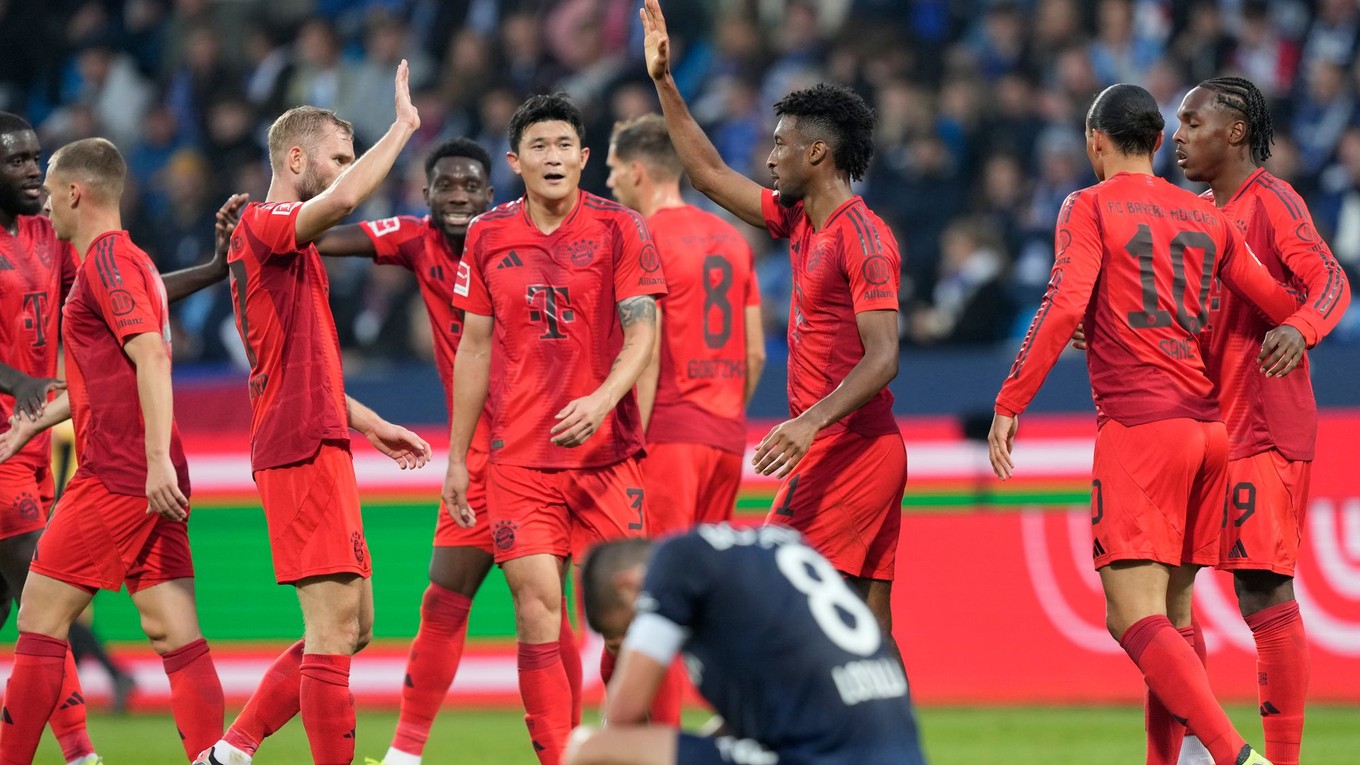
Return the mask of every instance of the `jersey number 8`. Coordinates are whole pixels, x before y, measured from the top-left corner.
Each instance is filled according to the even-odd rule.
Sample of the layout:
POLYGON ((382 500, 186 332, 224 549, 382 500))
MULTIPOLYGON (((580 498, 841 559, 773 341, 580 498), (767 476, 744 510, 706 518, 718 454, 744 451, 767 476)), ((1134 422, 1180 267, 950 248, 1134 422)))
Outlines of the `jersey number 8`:
POLYGON ((775 557, 779 569, 794 587, 807 596, 810 611, 818 625, 832 642, 845 651, 862 656, 870 656, 878 650, 881 644, 881 635, 877 622, 868 607, 846 584, 841 576, 828 561, 806 546, 795 544, 787 544, 779 547, 775 557))

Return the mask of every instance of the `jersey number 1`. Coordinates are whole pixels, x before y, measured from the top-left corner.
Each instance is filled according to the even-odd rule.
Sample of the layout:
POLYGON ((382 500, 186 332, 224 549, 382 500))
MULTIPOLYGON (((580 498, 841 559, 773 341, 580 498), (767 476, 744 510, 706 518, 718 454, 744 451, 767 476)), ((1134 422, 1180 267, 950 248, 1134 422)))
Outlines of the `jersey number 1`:
MULTIPOLYGON (((1172 299, 1176 305, 1175 323, 1191 334, 1198 334, 1205 326, 1208 316, 1207 302, 1214 275, 1213 267, 1216 256, 1216 245, 1209 235, 1200 231, 1180 231, 1169 242, 1169 254, 1172 270, 1172 299), (1199 249, 1203 255, 1198 276, 1199 286, 1197 298, 1192 305, 1187 305, 1186 287, 1189 282, 1185 254, 1186 248, 1199 249)), ((1125 250, 1138 261, 1143 305, 1142 311, 1128 312, 1129 326, 1135 329, 1148 329, 1170 327, 1173 322, 1172 314, 1160 308, 1160 295, 1156 281, 1155 258, 1157 253, 1150 226, 1140 223, 1137 233, 1126 245, 1125 250)))

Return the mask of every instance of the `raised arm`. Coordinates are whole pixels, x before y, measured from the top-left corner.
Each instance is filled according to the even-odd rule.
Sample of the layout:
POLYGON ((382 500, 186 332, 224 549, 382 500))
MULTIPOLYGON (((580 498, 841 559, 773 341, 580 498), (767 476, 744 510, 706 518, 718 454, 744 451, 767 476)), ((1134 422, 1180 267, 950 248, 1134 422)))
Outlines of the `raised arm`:
POLYGON ((748 223, 759 228, 766 228, 762 207, 762 187, 726 165, 718 152, 689 111, 670 72, 669 40, 665 21, 658 0, 647 0, 640 13, 645 34, 645 49, 648 71, 656 88, 671 139, 693 186, 721 206, 748 223))
POLYGON ((372 240, 362 229, 359 224, 348 224, 334 227, 326 231, 313 241, 322 256, 331 257, 359 257, 374 258, 377 253, 372 240))
POLYGON ((325 191, 304 203, 296 218, 295 240, 300 245, 314 241, 324 232, 351 214, 382 182, 409 139, 420 126, 419 114, 410 101, 408 63, 403 59, 397 68, 396 79, 396 119, 384 136, 368 151, 337 177, 325 191))
POLYGON ((478 420, 482 413, 488 395, 494 322, 491 316, 464 312, 463 330, 455 360, 453 406, 447 470, 442 495, 445 506, 461 526, 469 528, 475 524, 475 515, 467 500, 469 478, 466 461, 478 420))
POLYGON ((223 280, 228 273, 227 258, 231 235, 239 218, 240 209, 249 199, 248 193, 233 194, 216 212, 214 256, 209 262, 161 275, 168 303, 174 303, 204 288, 223 280))
POLYGON ((139 401, 145 432, 145 445, 147 465, 146 492, 150 510, 168 519, 180 521, 187 519, 189 503, 179 487, 177 472, 170 455, 171 436, 173 421, 173 396, 171 384, 171 361, 163 339, 159 333, 146 332, 133 336, 124 343, 124 351, 135 366, 139 401))
POLYGON ((655 352, 657 324, 657 310, 655 297, 645 295, 624 298, 616 304, 623 333, 623 344, 609 374, 597 389, 587 396, 573 400, 556 415, 558 422, 551 430, 552 442, 558 446, 573 447, 583 444, 596 432, 606 416, 635 385, 655 352))

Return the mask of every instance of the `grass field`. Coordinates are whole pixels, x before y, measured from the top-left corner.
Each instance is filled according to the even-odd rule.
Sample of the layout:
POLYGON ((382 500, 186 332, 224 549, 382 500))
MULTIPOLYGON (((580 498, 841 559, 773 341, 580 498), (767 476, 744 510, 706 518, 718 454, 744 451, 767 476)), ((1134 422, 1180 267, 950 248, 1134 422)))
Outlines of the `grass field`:
MULTIPOLYGON (((1059 707, 1055 708, 931 707, 920 711, 928 759, 934 765, 1128 765, 1143 762, 1142 710, 1134 707, 1059 707)), ((521 714, 505 711, 450 711, 440 716, 423 760, 431 765, 462 763, 481 765, 535 765, 536 761, 528 747, 521 714)), ((91 733, 107 765, 176 765, 185 761, 169 716, 145 715, 118 717, 95 715, 90 720, 91 733)), ((1309 710, 1304 757, 1308 765, 1353 765, 1360 740, 1360 709, 1352 707, 1316 707, 1309 710)), ((259 765, 304 765, 311 762, 300 720, 296 720, 268 741, 255 762, 259 765)), ((366 756, 382 756, 397 717, 392 711, 360 714, 358 732, 358 763, 366 756)), ((1253 708, 1237 707, 1230 710, 1235 724, 1252 742, 1261 740, 1259 720, 1253 708)), ((60 753, 49 735, 44 741, 36 761, 40 765, 61 763, 60 753)), ((698 724, 704 718, 698 712, 687 714, 687 723, 698 724)))

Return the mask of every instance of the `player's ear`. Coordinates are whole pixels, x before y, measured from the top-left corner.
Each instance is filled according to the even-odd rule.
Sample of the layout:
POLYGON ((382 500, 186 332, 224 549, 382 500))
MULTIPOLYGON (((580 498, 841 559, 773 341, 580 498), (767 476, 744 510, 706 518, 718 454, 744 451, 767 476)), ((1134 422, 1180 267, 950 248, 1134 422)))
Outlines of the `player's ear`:
POLYGON ((422 187, 422 197, 425 204, 429 207, 430 201, 430 196, 429 192, 430 188, 428 183, 422 187))
POLYGON ((1245 143, 1247 138, 1247 127, 1245 121, 1241 120, 1234 120, 1228 127, 1227 134, 1228 140, 1230 145, 1239 145, 1245 143))
POLYGON ((830 154, 828 144, 822 140, 815 140, 810 142, 807 151, 807 157, 809 164, 815 166, 821 163, 830 154))
POLYGON ((1157 134, 1155 142, 1152 153, 1155 155, 1158 152, 1162 146, 1164 141, 1165 135, 1164 131, 1157 134))
POLYGON ((292 146, 288 152, 288 167, 291 172, 295 174, 300 174, 304 171, 305 153, 300 146, 292 146))
POLYGON ((523 176, 519 158, 516 152, 512 151, 507 151, 506 156, 506 161, 511 170, 517 175, 523 176))
POLYGON ((582 146, 581 151, 582 163, 581 164, 584 168, 588 161, 590 153, 589 147, 582 146))

